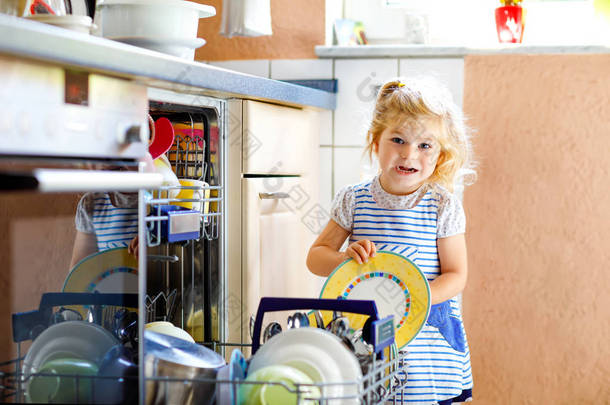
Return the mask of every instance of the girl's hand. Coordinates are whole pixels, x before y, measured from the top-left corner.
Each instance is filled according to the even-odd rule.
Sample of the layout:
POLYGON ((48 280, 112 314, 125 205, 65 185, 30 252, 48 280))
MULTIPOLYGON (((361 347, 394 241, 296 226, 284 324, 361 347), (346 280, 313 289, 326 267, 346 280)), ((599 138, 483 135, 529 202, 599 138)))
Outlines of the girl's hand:
POLYGON ((128 252, 137 258, 138 258, 139 251, 138 253, 139 242, 138 236, 135 236, 131 241, 128 247, 128 252))
POLYGON ((348 257, 353 259, 359 264, 368 262, 369 257, 374 257, 376 253, 376 248, 374 243, 369 240, 364 239, 353 243, 349 245, 345 252, 348 257))

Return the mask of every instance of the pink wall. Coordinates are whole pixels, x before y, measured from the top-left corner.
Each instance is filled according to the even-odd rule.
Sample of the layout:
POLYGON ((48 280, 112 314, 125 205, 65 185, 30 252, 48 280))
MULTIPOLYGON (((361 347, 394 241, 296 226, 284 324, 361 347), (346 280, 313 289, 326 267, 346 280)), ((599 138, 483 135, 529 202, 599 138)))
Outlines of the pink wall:
POLYGON ((325 38, 325 0, 271 0, 271 14, 273 35, 257 37, 239 37, 227 38, 219 34, 221 26, 223 1, 219 0, 194 0, 192 1, 214 6, 216 10, 217 16, 200 20, 198 32, 199 37, 206 39, 207 43, 196 51, 196 60, 210 61, 248 59, 293 59, 316 58, 314 46, 324 44, 325 38))
POLYGON ((470 269, 469 283, 464 295, 465 319, 472 354, 476 404, 596 404, 610 401, 610 67, 610 55, 495 55, 491 56, 470 56, 465 59, 464 109, 476 131, 475 146, 480 163, 478 182, 465 191, 465 205, 469 221, 468 234, 470 269))
MULTIPOLYGON (((75 234, 74 219, 78 195, 68 194, 0 193, 0 255, 2 266, 0 270, 0 363, 14 358, 16 347, 12 340, 11 314, 38 309, 42 293, 50 292, 60 292, 68 272, 75 234)), ((21 349, 24 354, 27 346, 21 349)))

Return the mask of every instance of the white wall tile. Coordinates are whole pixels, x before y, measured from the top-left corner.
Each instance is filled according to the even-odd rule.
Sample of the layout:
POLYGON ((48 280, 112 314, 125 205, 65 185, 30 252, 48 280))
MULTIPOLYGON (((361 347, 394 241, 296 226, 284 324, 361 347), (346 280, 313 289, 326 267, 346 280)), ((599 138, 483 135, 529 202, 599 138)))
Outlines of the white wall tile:
POLYGON ((228 61, 212 61, 208 64, 215 66, 239 72, 253 75, 266 78, 269 78, 269 60, 232 60, 228 61))
POLYGON ((332 147, 319 147, 319 162, 320 166, 319 175, 319 201, 321 206, 328 212, 333 198, 332 185, 332 147))
POLYGON ((357 183, 367 178, 365 174, 369 165, 368 160, 363 153, 363 147, 342 147, 340 148, 333 148, 334 155, 333 162, 333 178, 334 182, 333 187, 333 196, 342 188, 347 185, 357 183))
POLYGON ((271 60, 271 78, 278 80, 300 80, 313 79, 333 79, 332 66, 332 59, 292 59, 290 60, 271 60))
POLYGON ((398 64, 397 59, 343 59, 335 61, 335 76, 338 80, 337 109, 335 110, 334 131, 334 144, 345 146, 361 146, 365 145, 366 132, 370 122, 371 114, 374 104, 377 86, 398 75, 398 64))
POLYGON ((414 76, 429 75, 434 77, 449 88, 456 104, 461 108, 463 104, 464 58, 408 58, 406 59, 400 59, 399 70, 399 76, 414 76))

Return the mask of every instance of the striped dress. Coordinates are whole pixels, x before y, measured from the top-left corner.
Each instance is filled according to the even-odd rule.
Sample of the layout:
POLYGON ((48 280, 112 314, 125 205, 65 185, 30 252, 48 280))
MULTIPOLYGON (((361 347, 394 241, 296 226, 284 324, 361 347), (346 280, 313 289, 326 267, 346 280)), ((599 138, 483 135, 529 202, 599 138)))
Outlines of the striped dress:
POLYGON ((75 221, 77 230, 86 233, 94 233, 96 237, 98 250, 102 251, 114 248, 127 247, 132 239, 138 234, 138 219, 137 194, 131 195, 114 193, 116 206, 112 204, 109 194, 105 193, 88 193, 83 196, 79 202, 75 221))
MULTIPOLYGON (((413 259, 430 282, 440 275, 440 267, 437 249, 437 239, 463 233, 465 229, 465 218, 462 206, 458 199, 444 188, 434 184, 424 185, 412 194, 405 196, 392 195, 383 190, 377 176, 373 180, 343 189, 336 196, 331 209, 331 218, 350 233, 349 243, 365 239, 375 242, 377 250, 393 251, 413 259)), ((435 327, 426 324, 414 340, 402 349, 407 351, 407 388, 396 395, 396 401, 412 404, 433 404, 452 399, 456 402, 463 402, 471 397, 473 384, 468 345, 464 354, 454 350, 435 327)), ((451 316, 458 318, 463 328, 459 296, 451 299, 451 316)))

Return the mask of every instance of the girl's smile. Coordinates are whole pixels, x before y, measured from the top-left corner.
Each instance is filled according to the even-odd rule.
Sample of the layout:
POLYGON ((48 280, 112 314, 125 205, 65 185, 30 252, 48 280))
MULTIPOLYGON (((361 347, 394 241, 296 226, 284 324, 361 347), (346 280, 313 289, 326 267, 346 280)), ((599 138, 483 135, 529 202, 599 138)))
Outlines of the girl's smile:
POLYGON ((400 126, 388 127, 383 131, 375 148, 378 157, 381 171, 380 182, 383 188, 389 193, 399 195, 410 194, 419 188, 434 172, 440 151, 440 146, 436 138, 441 130, 440 124, 437 120, 429 119, 423 119, 416 121, 412 121, 400 126))

